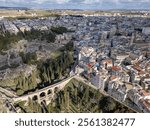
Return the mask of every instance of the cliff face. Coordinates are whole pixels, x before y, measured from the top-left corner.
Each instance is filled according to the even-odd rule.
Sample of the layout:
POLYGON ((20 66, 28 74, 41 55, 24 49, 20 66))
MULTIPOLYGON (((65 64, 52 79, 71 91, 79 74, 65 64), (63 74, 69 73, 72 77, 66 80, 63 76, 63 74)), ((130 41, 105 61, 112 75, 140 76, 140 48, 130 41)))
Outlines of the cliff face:
POLYGON ((35 61, 33 65, 29 65, 25 64, 14 69, 8 69, 5 73, 3 78, 1 79, 0 80, 0 86, 4 87, 15 92, 16 92, 17 95, 22 95, 29 92, 34 91, 37 89, 44 87, 58 80, 61 80, 65 75, 65 77, 68 76, 71 68, 71 66, 74 62, 74 53, 73 55, 74 50, 73 43, 69 42, 69 43, 59 49, 51 54, 51 58, 44 60, 35 61))

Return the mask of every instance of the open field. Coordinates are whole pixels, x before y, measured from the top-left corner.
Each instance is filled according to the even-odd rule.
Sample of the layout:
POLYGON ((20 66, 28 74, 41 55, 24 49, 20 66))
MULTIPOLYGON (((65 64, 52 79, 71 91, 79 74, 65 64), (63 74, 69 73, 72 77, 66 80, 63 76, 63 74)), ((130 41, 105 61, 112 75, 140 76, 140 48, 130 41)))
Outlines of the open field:
POLYGON ((0 11, 0 17, 9 17, 22 18, 26 17, 28 18, 45 17, 52 16, 67 15, 65 14, 70 15, 97 15, 102 16, 106 15, 111 16, 127 16, 132 17, 130 16, 135 17, 149 17, 150 15, 149 13, 145 13, 136 11, 115 11, 107 10, 109 11, 96 10, 98 11, 94 10, 39 10, 41 9, 35 10, 30 9, 22 10, 7 10, 3 9, 1 10, 0 11))

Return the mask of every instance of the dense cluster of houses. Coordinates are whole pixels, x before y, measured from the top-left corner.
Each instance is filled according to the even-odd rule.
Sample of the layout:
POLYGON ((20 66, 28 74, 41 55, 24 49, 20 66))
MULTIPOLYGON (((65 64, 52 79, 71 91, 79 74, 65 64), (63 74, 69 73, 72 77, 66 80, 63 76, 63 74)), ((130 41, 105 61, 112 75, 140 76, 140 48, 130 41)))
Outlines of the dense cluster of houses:
POLYGON ((9 31, 13 33, 17 33, 19 29, 22 32, 31 30, 33 28, 39 30, 45 30, 49 29, 53 26, 63 26, 67 28, 72 31, 71 36, 70 33, 57 36, 55 43, 65 43, 69 39, 74 38, 74 44, 79 52, 78 57, 78 67, 77 71, 94 85, 102 91, 106 92, 111 96, 122 102, 130 102, 130 105, 134 105, 144 112, 150 112, 150 25, 149 18, 136 17, 116 16, 73 16, 65 15, 60 17, 55 17, 35 19, 18 20, 14 20, 11 22, 3 19, 0 23, 4 23, 3 24, 4 29, 9 31))

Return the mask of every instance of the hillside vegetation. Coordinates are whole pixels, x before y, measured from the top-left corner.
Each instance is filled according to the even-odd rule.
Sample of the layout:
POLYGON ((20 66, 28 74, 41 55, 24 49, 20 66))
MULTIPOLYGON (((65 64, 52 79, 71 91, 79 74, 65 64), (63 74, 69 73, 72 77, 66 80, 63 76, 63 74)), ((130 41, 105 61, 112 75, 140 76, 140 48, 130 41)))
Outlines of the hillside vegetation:
MULTIPOLYGON (((25 31, 23 34, 20 30, 16 35, 14 34, 10 34, 12 33, 7 32, 3 34, 3 33, 0 34, 0 53, 3 50, 8 50, 11 46, 12 43, 16 43, 23 39, 30 41, 37 39, 37 40, 42 41, 47 41, 48 43, 55 42, 56 35, 66 33, 70 31, 66 29, 68 28, 62 27, 52 27, 51 29, 43 31, 39 30, 32 29, 29 31, 25 31)), ((2 30, 0 26, 0 32, 2 32, 2 30)))
POLYGON ((29 75, 25 75, 25 73, 24 72, 20 72, 20 73, 17 77, 8 79, 4 79, 0 81, 0 85, 3 86, 9 87, 9 89, 11 89, 19 95, 19 96, 37 90, 35 89, 40 89, 56 82, 57 82, 63 78, 65 78, 69 76, 70 69, 74 62, 74 47, 72 42, 69 42, 69 43, 62 47, 58 50, 54 52, 53 51, 52 57, 46 60, 47 61, 43 60, 37 61, 36 56, 36 55, 28 53, 26 54, 21 53, 24 63, 26 64, 30 64, 28 65, 34 64, 36 65, 36 69, 32 71, 29 75))

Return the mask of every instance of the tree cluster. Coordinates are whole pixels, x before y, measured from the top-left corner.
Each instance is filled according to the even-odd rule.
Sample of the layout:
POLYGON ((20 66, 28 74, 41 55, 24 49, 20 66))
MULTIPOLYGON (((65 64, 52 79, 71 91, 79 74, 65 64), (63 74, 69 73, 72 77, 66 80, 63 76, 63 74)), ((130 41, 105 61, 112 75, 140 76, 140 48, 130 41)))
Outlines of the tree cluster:
POLYGON ((9 48, 12 42, 13 43, 20 41, 22 38, 22 34, 19 32, 16 36, 15 34, 11 34, 8 32, 7 31, 4 35, 0 34, 0 53, 3 49, 4 50, 10 49, 9 48))

